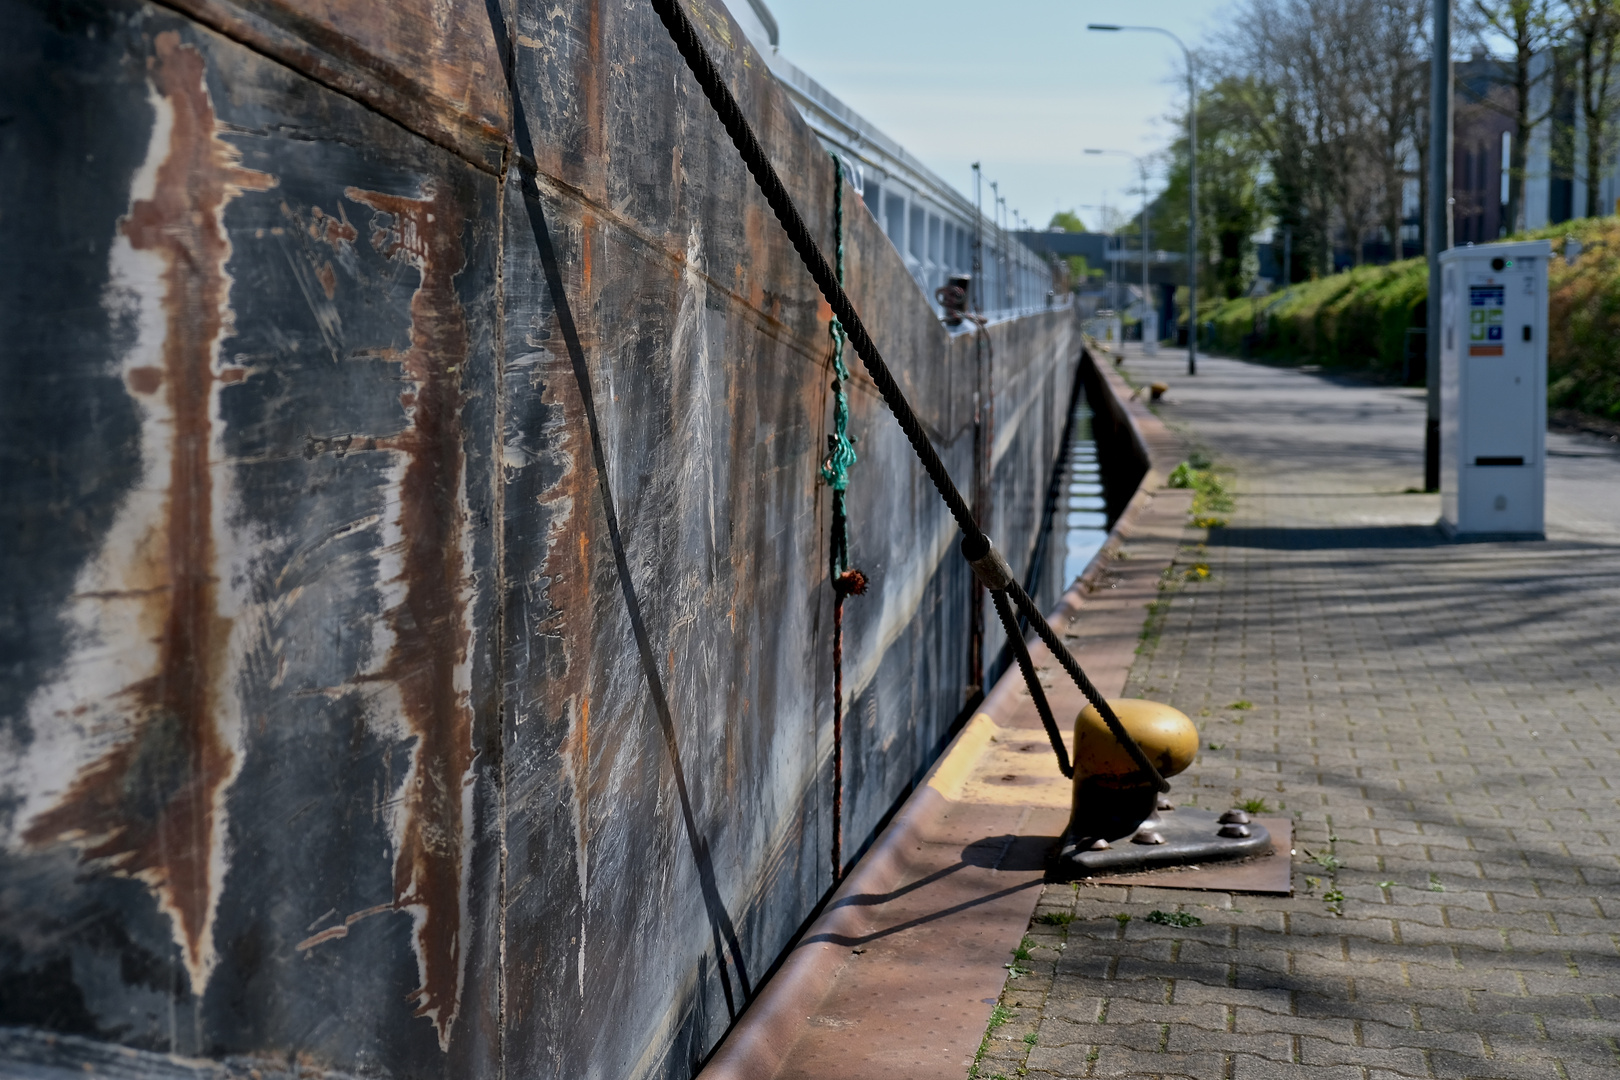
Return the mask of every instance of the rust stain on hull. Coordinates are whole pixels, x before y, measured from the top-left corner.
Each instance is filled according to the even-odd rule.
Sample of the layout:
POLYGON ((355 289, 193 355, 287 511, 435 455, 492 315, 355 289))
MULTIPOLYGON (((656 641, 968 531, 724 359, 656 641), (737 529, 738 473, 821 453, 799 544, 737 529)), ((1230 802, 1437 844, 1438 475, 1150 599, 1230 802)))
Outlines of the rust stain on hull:
MULTIPOLYGON (((544 354, 543 372, 537 379, 543 421, 536 434, 546 453, 561 469, 534 497, 547 508, 546 531, 534 555, 541 568, 540 617, 531 633, 543 636, 555 651, 530 677, 544 680, 534 687, 536 699, 545 702, 546 718, 567 724, 558 762, 571 809, 576 908, 566 918, 577 922, 568 937, 579 999, 585 999, 590 929, 592 815, 595 748, 591 732, 594 655, 593 551, 598 541, 598 482, 592 470, 587 421, 563 334, 553 306, 543 334, 529 336, 527 343, 544 354)), ((588 351, 596 346, 593 285, 601 242, 596 215, 585 209, 578 224, 577 289, 570 288, 580 322, 575 328, 588 351)))
POLYGON ((169 422, 169 466, 163 511, 147 530, 133 579, 119 582, 122 595, 142 598, 141 622, 157 631, 157 669, 115 694, 133 736, 80 770, 56 805, 35 817, 22 834, 29 845, 75 842, 85 860, 145 882, 174 921, 194 993, 200 994, 213 965, 212 920, 224 874, 223 792, 238 768, 233 736, 221 728, 230 622, 220 611, 214 527, 215 394, 230 371, 218 369, 215 353, 228 324, 230 242, 223 225, 224 206, 243 191, 273 187, 273 177, 241 167, 236 149, 219 138, 202 55, 170 31, 157 36, 149 66, 149 81, 169 111, 169 141, 149 198, 134 200, 119 229, 132 250, 154 254, 161 262, 163 326, 159 366, 134 366, 125 383, 137 400, 162 398, 169 422))
POLYGON ((346 197, 377 212, 370 240, 379 254, 416 266, 421 278, 411 302, 411 345, 399 358, 411 387, 400 395, 410 423, 401 434, 377 442, 404 455, 398 513, 401 601, 386 615, 394 640, 386 664, 367 679, 392 681, 398 688, 406 729, 416 740, 397 827, 394 878, 395 907, 412 912, 421 985, 410 994, 417 1014, 436 1024, 441 1046, 446 1048, 459 1005, 463 979, 474 750, 469 665, 469 574, 462 418, 462 372, 469 350, 468 324, 454 281, 467 262, 463 248, 464 212, 456 195, 441 192, 430 182, 416 198, 350 188, 346 197))

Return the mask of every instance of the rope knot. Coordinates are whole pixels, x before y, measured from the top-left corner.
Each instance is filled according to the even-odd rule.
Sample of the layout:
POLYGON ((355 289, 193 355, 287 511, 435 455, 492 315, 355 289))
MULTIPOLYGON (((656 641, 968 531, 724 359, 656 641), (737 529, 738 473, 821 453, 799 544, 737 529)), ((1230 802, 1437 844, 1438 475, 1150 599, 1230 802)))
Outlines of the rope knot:
POLYGON ((869 585, 869 578, 859 569, 852 568, 844 571, 834 578, 833 585, 836 593, 841 597, 851 595, 862 595, 866 592, 869 585))

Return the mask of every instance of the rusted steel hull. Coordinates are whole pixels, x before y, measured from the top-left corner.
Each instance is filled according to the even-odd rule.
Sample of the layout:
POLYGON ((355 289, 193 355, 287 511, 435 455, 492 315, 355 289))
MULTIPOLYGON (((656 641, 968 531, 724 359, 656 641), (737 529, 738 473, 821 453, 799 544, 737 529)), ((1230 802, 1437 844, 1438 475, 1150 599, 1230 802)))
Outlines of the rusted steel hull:
MULTIPOLYGON (((0 1, 0 247, 9 273, 0 301, 3 603, 0 690, 0 1026, 0 1058, 72 1067, 437 1076, 687 1076, 703 1060, 831 883, 831 591, 827 579, 828 495, 817 474, 830 414, 828 313, 648 8, 603 3, 519 4, 25 3, 0 1), (536 200, 527 200, 513 146, 532 146, 536 200)), ((970 589, 950 521, 865 378, 853 390, 852 556, 874 587, 846 604, 846 853, 858 850, 932 757, 967 698, 970 589)), ((945 334, 876 223, 847 197, 850 290, 964 488, 973 477, 975 341, 945 334)), ((1031 549, 1079 350, 1068 312, 995 325, 995 535, 1014 557, 1031 549)), ((810 223, 831 241, 832 166, 723 9, 693 6, 810 223)))

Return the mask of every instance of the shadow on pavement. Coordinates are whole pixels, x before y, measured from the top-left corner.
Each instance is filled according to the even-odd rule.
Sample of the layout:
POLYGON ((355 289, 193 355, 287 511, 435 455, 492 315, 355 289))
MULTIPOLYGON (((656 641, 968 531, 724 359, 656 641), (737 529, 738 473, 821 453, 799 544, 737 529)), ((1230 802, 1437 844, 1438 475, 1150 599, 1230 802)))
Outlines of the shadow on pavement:
POLYGON ((1330 527, 1212 527, 1209 532, 1208 544, 1212 546, 1238 547, 1271 550, 1306 551, 1369 548, 1394 549, 1450 546, 1453 542, 1445 537, 1436 525, 1407 525, 1403 524, 1330 527))
POLYGON ((967 865, 1002 871, 1041 871, 1045 869, 1048 857, 1059 839, 1051 836, 1006 834, 984 838, 962 849, 962 862, 967 865))

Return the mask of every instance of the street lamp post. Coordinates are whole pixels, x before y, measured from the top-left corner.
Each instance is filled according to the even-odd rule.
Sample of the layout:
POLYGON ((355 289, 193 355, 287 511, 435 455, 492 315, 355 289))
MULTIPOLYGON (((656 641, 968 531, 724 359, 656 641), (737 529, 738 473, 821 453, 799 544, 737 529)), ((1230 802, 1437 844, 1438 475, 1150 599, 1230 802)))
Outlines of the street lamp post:
POLYGON ((1011 279, 1012 265, 1007 226, 1007 218, 1008 208, 1006 198, 998 196, 998 208, 997 222, 1001 242, 1000 271, 1002 295, 1002 302, 1004 309, 1011 309, 1014 305, 1011 279))
POLYGON ((1198 190, 1196 161, 1197 141, 1196 118, 1196 88, 1193 59, 1185 44, 1172 32, 1159 27, 1104 24, 1089 24, 1087 30, 1105 32, 1136 31, 1157 33, 1168 37, 1182 49, 1187 67, 1189 100, 1188 122, 1189 136, 1189 231, 1188 258, 1189 310, 1188 331, 1188 374, 1197 374, 1197 270, 1198 190))
POLYGON ((1451 0, 1440 0, 1433 6, 1429 158, 1430 176, 1427 239, 1429 280, 1427 305, 1426 366, 1425 491, 1438 491, 1440 486, 1440 334, 1442 330, 1440 306, 1441 284, 1439 254, 1452 246, 1452 210, 1453 122, 1451 102, 1452 74, 1450 43, 1451 0))
POLYGON ((1005 289, 1001 278, 1002 274, 1002 263, 1003 245, 1001 241, 1000 218, 1000 205, 1002 200, 999 195, 999 181, 991 181, 990 186, 992 190, 992 218, 993 234, 996 246, 995 259, 997 274, 997 295, 1002 299, 997 301, 998 310, 1002 305, 1005 289))
POLYGON ((1141 267, 1144 308, 1143 323, 1143 352, 1149 355, 1156 355, 1157 341, 1157 321, 1151 297, 1149 267, 1148 182, 1146 160, 1139 156, 1125 151, 1087 148, 1084 153, 1090 155, 1111 154, 1131 158, 1139 169, 1142 199, 1141 224, 1141 267), (1150 326, 1155 336, 1151 344, 1148 338, 1150 326))
MULTIPOLYGON (((1077 208, 1084 210, 1098 210, 1101 216, 1099 220, 1105 229, 1107 228, 1108 214, 1108 205, 1106 201, 1107 192, 1103 191, 1104 202, 1100 204, 1082 204, 1077 208)), ((1111 305, 1115 299, 1114 270, 1117 260, 1111 260, 1107 258, 1108 249, 1105 242, 1105 259, 1107 263, 1109 299, 1111 305)))

